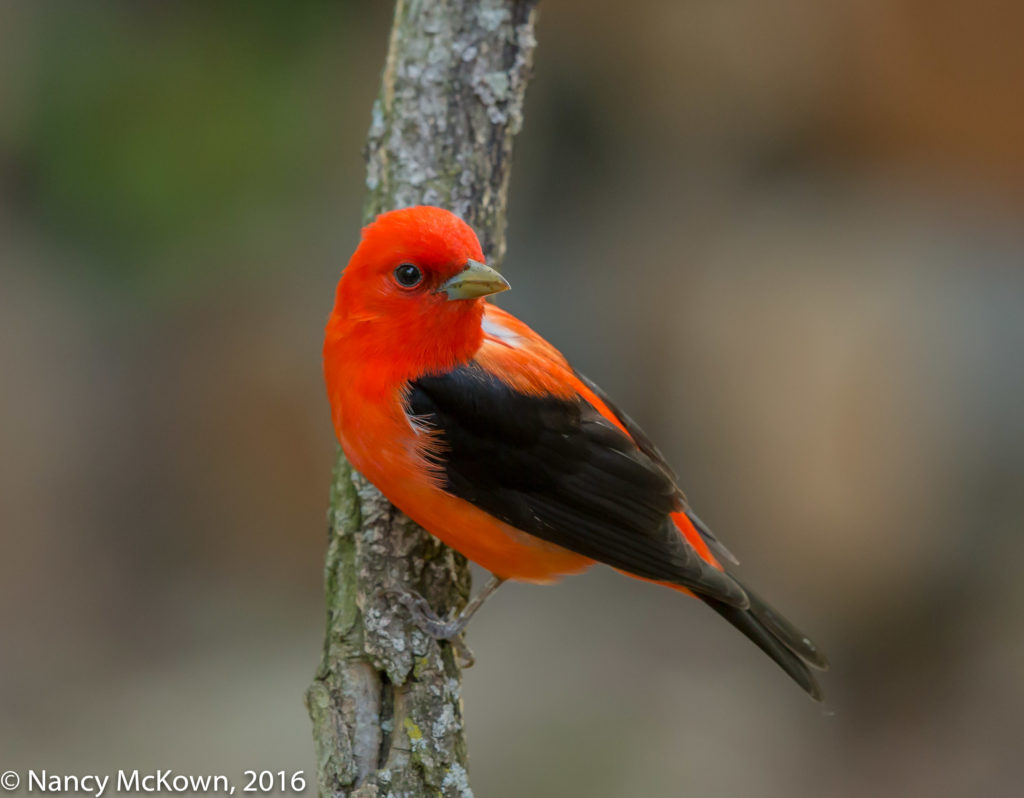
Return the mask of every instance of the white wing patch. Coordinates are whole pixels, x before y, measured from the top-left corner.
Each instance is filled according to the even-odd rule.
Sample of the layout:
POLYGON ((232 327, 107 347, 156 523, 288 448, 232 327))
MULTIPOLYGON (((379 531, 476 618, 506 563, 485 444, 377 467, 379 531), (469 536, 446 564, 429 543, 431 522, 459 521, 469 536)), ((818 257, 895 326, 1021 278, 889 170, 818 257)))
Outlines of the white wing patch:
POLYGON ((497 320, 489 316, 485 315, 482 324, 482 328, 485 335, 507 346, 515 348, 520 348, 523 337, 504 326, 497 320))

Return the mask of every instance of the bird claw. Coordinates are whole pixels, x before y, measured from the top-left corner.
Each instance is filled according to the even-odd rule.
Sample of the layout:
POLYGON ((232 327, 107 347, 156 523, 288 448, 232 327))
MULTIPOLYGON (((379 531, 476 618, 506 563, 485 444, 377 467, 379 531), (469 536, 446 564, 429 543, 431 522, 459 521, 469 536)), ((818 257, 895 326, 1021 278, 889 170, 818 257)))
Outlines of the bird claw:
POLYGON ((457 658, 458 664, 463 668, 471 667, 475 660, 471 651, 460 636, 465 629, 471 616, 461 613, 446 619, 441 618, 430 606, 429 602, 420 593, 393 588, 385 588, 375 592, 378 597, 391 596, 408 611, 414 624, 423 632, 436 640, 444 640, 449 641, 457 658))
POLYGON ((457 636, 449 640, 456 658, 456 662, 461 669, 467 669, 473 666, 475 662, 475 658, 473 653, 461 636, 457 636))
POLYGON ((449 640, 464 631, 469 619, 458 615, 445 619, 441 618, 431 607, 428 601, 420 594, 414 591, 408 591, 395 588, 385 588, 376 592, 376 596, 393 596, 395 600, 409 611, 417 627, 435 639, 444 640, 449 640))
POLYGON ((494 575, 479 594, 467 603, 460 613, 443 620, 434 612, 425 598, 420 594, 395 588, 383 588, 377 591, 376 596, 391 595, 408 610, 414 623, 425 633, 438 640, 449 640, 462 668, 470 667, 474 661, 472 653, 466 645, 461 636, 472 617, 489 597, 504 583, 505 578, 494 575))

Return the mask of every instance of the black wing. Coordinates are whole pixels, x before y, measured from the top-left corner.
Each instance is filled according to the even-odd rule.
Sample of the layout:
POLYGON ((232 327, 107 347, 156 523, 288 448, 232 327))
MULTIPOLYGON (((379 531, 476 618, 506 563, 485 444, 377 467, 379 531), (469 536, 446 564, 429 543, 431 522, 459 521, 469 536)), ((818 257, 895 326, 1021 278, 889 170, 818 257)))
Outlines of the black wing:
POLYGON ((678 487, 678 479, 668 462, 655 444, 629 415, 620 410, 602 389, 587 377, 576 371, 576 376, 607 406, 629 433, 641 451, 653 460, 677 486, 678 493, 683 504, 683 510, 713 552, 727 562, 738 565, 739 561, 725 546, 710 529, 693 511, 689 506, 684 493, 678 487))
POLYGON ((585 401, 519 393, 477 365, 470 364, 441 375, 425 376, 411 383, 407 401, 408 412, 423 425, 436 431, 439 441, 432 455, 444 477, 444 489, 515 527, 557 545, 644 578, 683 585, 699 593, 737 607, 748 606, 746 594, 735 580, 706 563, 684 539, 668 515, 683 508, 681 496, 662 458, 650 455, 585 401))
MULTIPOLYGON (((765 652, 806 691, 817 701, 823 699, 820 686, 808 667, 820 670, 828 670, 828 660, 810 639, 770 605, 741 583, 749 601, 749 608, 735 607, 704 594, 699 597, 765 652)), ((577 372, 578 376, 609 409, 626 429, 642 452, 649 457, 676 483, 677 478, 662 454, 635 421, 617 407, 599 386, 577 372)), ((738 565, 737 559, 686 504, 685 496, 679 490, 679 496, 685 507, 684 511, 713 552, 723 559, 738 565)))

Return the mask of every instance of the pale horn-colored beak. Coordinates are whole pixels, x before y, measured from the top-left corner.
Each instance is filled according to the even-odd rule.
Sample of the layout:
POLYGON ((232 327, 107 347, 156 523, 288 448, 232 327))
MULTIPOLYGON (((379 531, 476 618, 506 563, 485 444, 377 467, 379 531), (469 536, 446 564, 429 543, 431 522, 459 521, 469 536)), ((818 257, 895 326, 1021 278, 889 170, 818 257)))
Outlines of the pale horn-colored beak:
POLYGON ((452 277, 440 286, 436 291, 446 293, 449 300, 456 300, 473 299, 498 293, 510 289, 509 282, 495 270, 485 264, 470 259, 463 270, 452 277))

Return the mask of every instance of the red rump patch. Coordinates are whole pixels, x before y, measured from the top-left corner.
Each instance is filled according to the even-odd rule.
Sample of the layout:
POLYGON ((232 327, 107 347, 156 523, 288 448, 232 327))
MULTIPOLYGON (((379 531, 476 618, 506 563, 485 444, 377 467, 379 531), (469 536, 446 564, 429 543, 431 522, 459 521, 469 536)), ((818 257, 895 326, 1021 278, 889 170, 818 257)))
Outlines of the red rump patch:
POLYGON ((722 566, 711 552, 706 542, 684 512, 673 512, 671 517, 685 538, 693 547, 703 559, 719 570, 724 570, 722 566))

